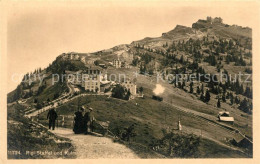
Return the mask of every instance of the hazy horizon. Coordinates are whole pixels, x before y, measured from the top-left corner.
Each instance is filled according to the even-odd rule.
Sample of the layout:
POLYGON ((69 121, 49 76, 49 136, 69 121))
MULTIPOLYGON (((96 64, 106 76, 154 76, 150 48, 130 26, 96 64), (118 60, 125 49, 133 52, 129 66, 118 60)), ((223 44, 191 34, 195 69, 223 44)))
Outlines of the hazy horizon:
POLYGON ((163 32, 167 32, 173 29, 177 24, 189 27, 199 19, 204 19, 208 16, 223 18, 223 22, 230 25, 234 24, 253 28, 254 22, 251 16, 259 12, 254 10, 243 12, 245 7, 250 7, 251 3, 248 2, 241 6, 240 2, 234 2, 234 5, 229 6, 217 5, 206 5, 202 7, 195 5, 193 7, 174 2, 172 2, 168 5, 164 3, 155 2, 132 5, 126 5, 126 3, 116 3, 102 4, 99 2, 93 2, 89 4, 76 3, 71 5, 67 2, 65 3, 48 3, 36 4, 15 3, 9 7, 8 13, 7 40, 7 44, 8 86, 7 91, 9 92, 16 88, 18 82, 13 82, 10 77, 14 74, 23 74, 34 71, 37 67, 45 68, 59 55, 64 52, 92 52, 113 47, 122 44, 128 44, 133 41, 142 39, 146 37, 159 37, 163 32), (241 7, 234 7, 239 4, 241 7), (221 7, 222 12, 218 13, 221 7))

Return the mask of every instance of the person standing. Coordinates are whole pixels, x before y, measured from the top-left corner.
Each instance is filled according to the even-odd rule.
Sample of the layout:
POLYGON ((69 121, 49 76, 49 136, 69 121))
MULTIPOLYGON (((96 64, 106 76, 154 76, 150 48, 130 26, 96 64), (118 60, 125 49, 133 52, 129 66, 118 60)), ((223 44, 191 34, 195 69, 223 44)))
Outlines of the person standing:
POLYGON ((49 119, 49 129, 51 129, 51 126, 53 131, 55 128, 55 122, 58 116, 57 115, 56 110, 55 112, 54 108, 51 108, 48 113, 47 115, 47 119, 49 119))
POLYGON ((83 114, 84 108, 81 107, 79 111, 75 112, 74 122, 74 126, 73 130, 75 134, 79 134, 83 132, 84 127, 83 126, 83 114))
POLYGON ((89 124, 88 124, 90 121, 90 113, 88 110, 84 115, 83 119, 84 125, 84 134, 88 134, 88 128, 89 124))
POLYGON ((93 132, 94 128, 94 123, 95 119, 93 115, 93 108, 89 107, 89 111, 85 113, 84 118, 84 122, 83 120, 84 124, 84 129, 85 127, 84 132, 86 134, 88 134, 89 130, 89 126, 90 127, 90 131, 93 132))
POLYGON ((90 129, 92 133, 94 130, 94 124, 95 118, 93 112, 93 108, 90 107, 89 110, 89 115, 90 129))

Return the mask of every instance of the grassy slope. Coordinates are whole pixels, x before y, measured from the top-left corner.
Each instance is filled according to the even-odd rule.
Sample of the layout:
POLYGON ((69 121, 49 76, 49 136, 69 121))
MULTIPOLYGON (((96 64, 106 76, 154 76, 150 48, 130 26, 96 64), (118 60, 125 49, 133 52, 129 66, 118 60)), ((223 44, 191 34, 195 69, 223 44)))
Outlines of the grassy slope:
MULTIPOLYGON (((137 135, 134 139, 135 142, 140 143, 147 146, 154 142, 156 139, 160 139, 163 135, 162 129, 170 128, 168 129, 176 129, 178 118, 181 117, 184 132, 197 134, 198 136, 202 131, 202 135, 207 138, 211 138, 214 140, 220 141, 224 143, 227 138, 232 138, 231 134, 225 132, 222 128, 216 127, 191 116, 185 113, 179 111, 166 104, 150 99, 152 98, 138 99, 132 100, 128 102, 110 98, 106 98, 105 96, 86 96, 81 98, 80 105, 88 105, 94 108, 94 114, 98 120, 103 121, 111 121, 110 128, 114 133, 116 128, 122 129, 134 123, 137 125, 135 127, 137 135), (138 102, 138 106, 134 105, 138 102)), ((206 139, 202 141, 200 150, 201 150, 201 157, 213 157, 217 150, 221 149, 226 150, 224 154, 219 154, 218 157, 236 157, 234 156, 246 157, 235 151, 230 151, 229 149, 215 143, 206 139), (206 145, 208 144, 213 145, 219 148, 215 150, 213 149, 206 154, 202 152, 202 151, 211 147, 206 145)), ((64 105, 57 109, 59 115, 66 115, 73 116, 74 111, 76 110, 77 100, 74 100, 70 103, 64 105), (74 105, 76 106, 69 106, 74 105)), ((72 128, 73 122, 72 118, 66 118, 65 123, 66 127, 72 128)), ((40 115, 40 121, 46 124, 46 112, 40 115)))
MULTIPOLYGON (((168 82, 163 82, 160 78, 159 83, 166 88, 164 93, 161 95, 164 99, 165 102, 171 103, 180 107, 187 108, 191 110, 203 113, 210 115, 213 119, 217 120, 217 115, 219 111, 221 111, 226 110, 230 112, 232 117, 234 117, 235 121, 234 127, 239 129, 242 132, 251 137, 252 135, 252 116, 243 112, 240 110, 238 110, 236 105, 231 106, 226 103, 222 103, 222 108, 220 108, 220 109, 216 107, 217 101, 218 100, 214 98, 217 95, 211 94, 211 99, 209 103, 207 104, 197 99, 199 98, 194 95, 191 95, 191 94, 177 88, 174 88, 173 85, 166 83, 168 82)), ((156 77, 149 77, 141 75, 137 75, 137 87, 138 87, 142 86, 145 90, 145 95, 150 95, 150 97, 153 93, 153 89, 155 89, 155 85, 157 84, 157 80, 156 77)), ((138 71, 135 67, 131 69, 112 69, 107 72, 112 72, 116 74, 126 74, 127 77, 132 77, 133 79, 133 72, 138 71)), ((197 87, 193 87, 195 92, 196 88, 197 87)), ((189 87, 186 88, 189 90, 189 87)), ((188 84, 185 85, 188 86, 188 84)), ((229 100, 226 101, 229 102, 229 100)), ((195 86, 197 85, 196 83, 195 86)))

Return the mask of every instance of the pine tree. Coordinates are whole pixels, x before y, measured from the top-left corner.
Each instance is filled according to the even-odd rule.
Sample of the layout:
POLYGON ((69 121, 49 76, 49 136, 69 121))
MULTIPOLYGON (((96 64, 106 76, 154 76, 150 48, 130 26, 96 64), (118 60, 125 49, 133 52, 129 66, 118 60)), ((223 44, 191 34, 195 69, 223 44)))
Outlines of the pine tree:
POLYGON ((239 109, 245 112, 249 112, 249 110, 248 101, 245 97, 244 100, 240 102, 240 104, 239 109))
POLYGON ((185 89, 184 88, 186 85, 184 80, 182 83, 181 89, 185 89))
POLYGON ((217 107, 220 108, 221 106, 220 99, 218 97, 217 107))
POLYGON ((239 90, 239 94, 244 94, 244 89, 242 84, 241 83, 239 90))
POLYGON ((233 100, 234 102, 233 98, 233 94, 231 97, 230 95, 230 104, 233 105, 233 100))
POLYGON ((247 98, 252 98, 252 93, 250 87, 247 86, 245 92, 244 91, 244 96, 249 97, 247 98))
POLYGON ((29 97, 33 96, 33 92, 31 88, 30 87, 29 93, 29 97))
POLYGON ((178 88, 181 88, 182 86, 181 82, 178 82, 178 88))
POLYGON ((13 101, 15 101, 21 98, 23 93, 23 90, 21 85, 18 85, 16 89, 13 97, 13 101))
POLYGON ((37 109, 41 109, 42 108, 42 104, 41 104, 38 102, 37 101, 36 107, 37 109))
POLYGON ((184 61, 184 59, 183 54, 180 59, 180 63, 183 63, 184 61))
POLYGON ((202 83, 201 89, 201 93, 204 94, 204 85, 202 83))
POLYGON ((26 75, 24 75, 22 81, 24 82, 26 79, 26 75))
POLYGON ((225 92, 223 92, 222 99, 223 102, 226 102, 226 99, 225 92))
POLYGON ((201 101, 204 101, 204 97, 203 93, 201 93, 200 98, 201 101))
POLYGON ((235 99, 235 103, 238 104, 240 103, 240 101, 238 97, 236 95, 235 99))
POLYGON ((190 93, 193 93, 193 82, 191 80, 190 87, 190 93))
POLYGON ((197 93, 199 96, 200 92, 200 88, 201 87, 197 86, 197 93))
POLYGON ((205 102, 209 102, 210 100, 210 94, 208 89, 206 92, 205 98, 205 102))

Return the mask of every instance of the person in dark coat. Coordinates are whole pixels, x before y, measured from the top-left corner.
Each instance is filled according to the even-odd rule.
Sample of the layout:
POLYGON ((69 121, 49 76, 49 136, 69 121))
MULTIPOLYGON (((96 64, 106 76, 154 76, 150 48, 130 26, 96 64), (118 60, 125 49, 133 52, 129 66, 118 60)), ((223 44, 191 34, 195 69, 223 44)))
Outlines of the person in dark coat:
POLYGON ((81 107, 81 109, 79 111, 75 112, 74 122, 74 126, 73 130, 75 134, 79 134, 84 132, 84 129, 83 122, 84 124, 83 119, 83 114, 84 108, 81 107))
POLYGON ((83 127, 84 125, 84 134, 88 134, 88 125, 89 127, 88 123, 90 122, 90 113, 88 110, 84 115, 83 121, 84 123, 83 127))
POLYGON ((47 115, 47 119, 49 119, 49 129, 51 129, 51 126, 53 131, 55 128, 55 122, 58 116, 57 115, 56 111, 55 111, 53 107, 52 109, 50 109, 47 115))

